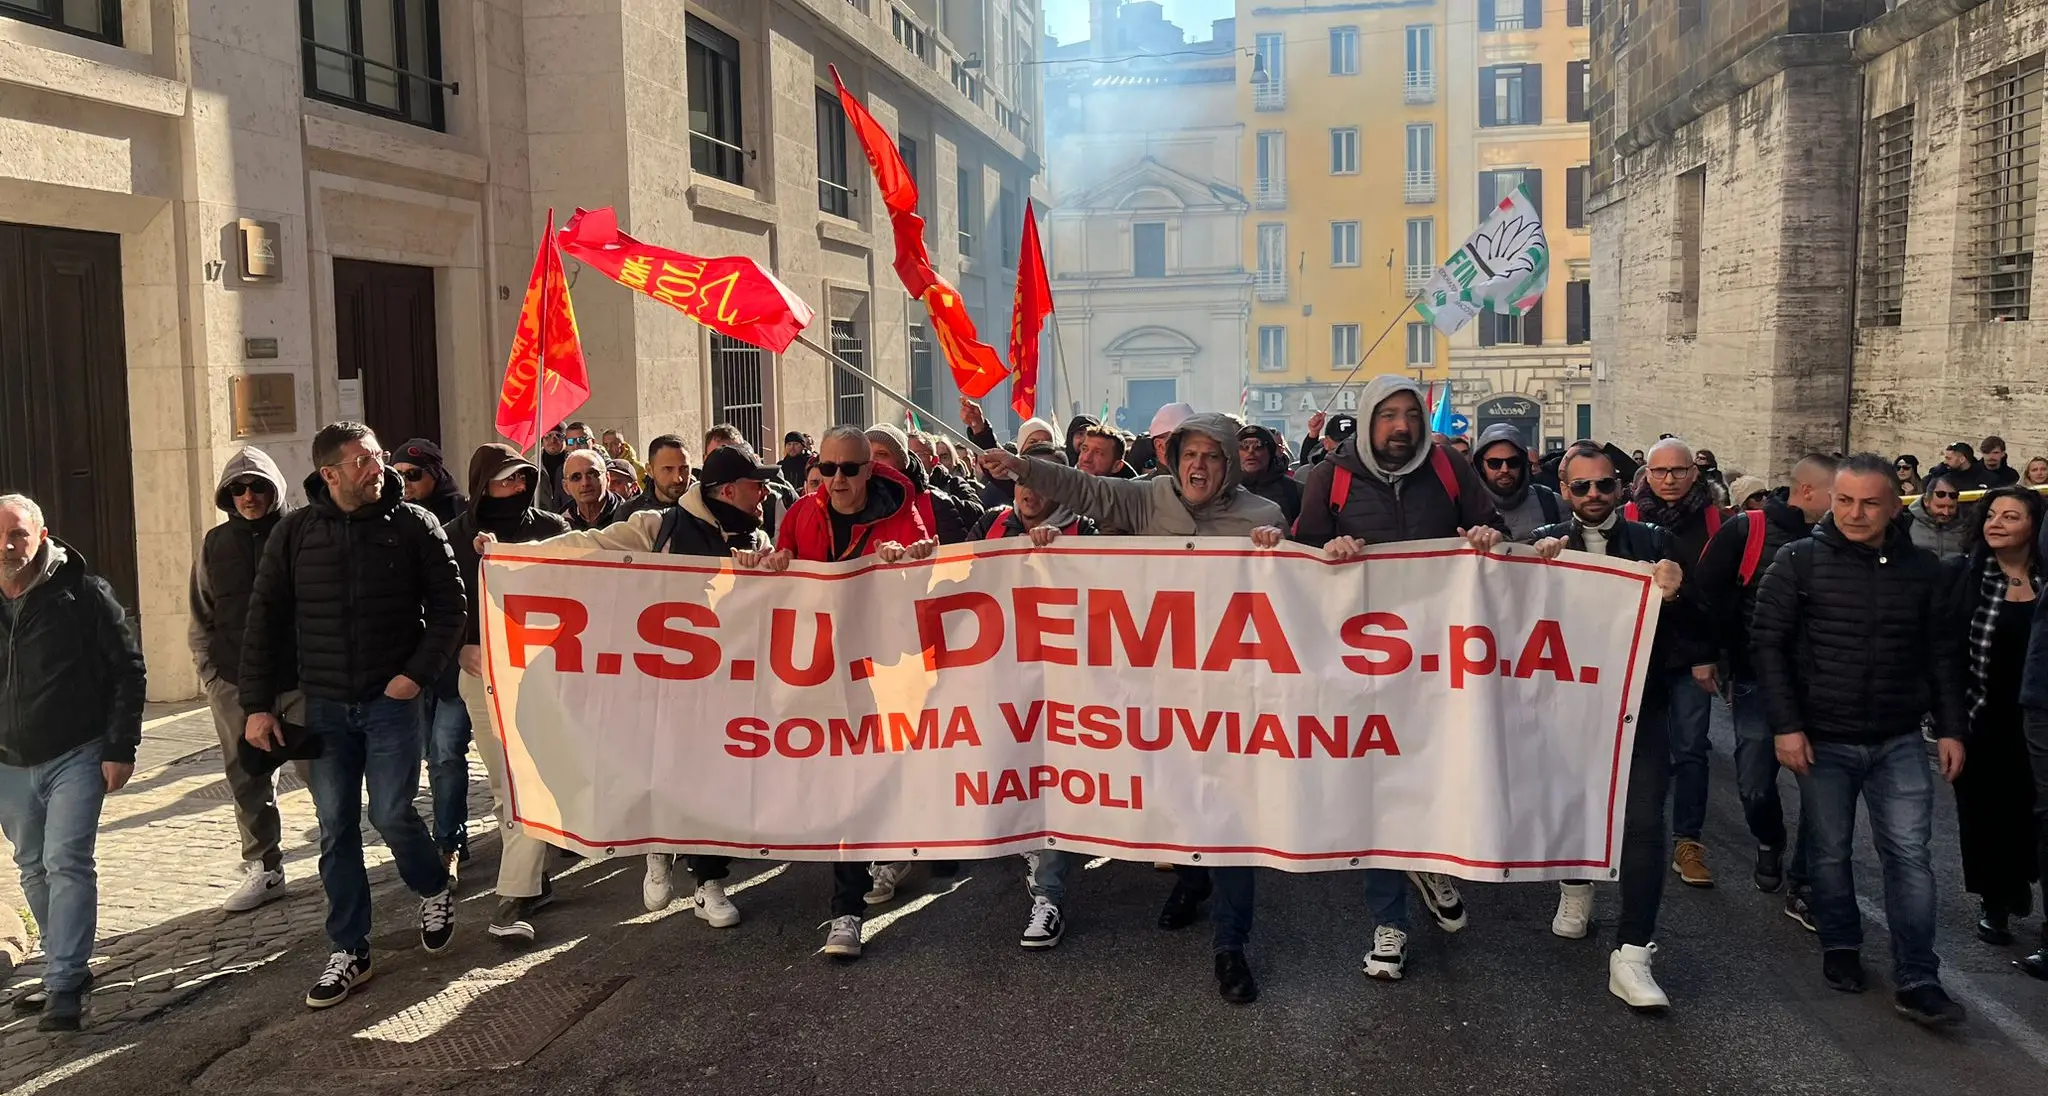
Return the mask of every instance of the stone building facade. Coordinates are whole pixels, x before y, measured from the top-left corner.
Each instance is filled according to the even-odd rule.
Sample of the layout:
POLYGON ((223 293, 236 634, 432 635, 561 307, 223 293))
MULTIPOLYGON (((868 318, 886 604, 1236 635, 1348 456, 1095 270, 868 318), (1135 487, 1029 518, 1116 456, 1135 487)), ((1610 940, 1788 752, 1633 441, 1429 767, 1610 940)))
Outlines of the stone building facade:
POLYGON ((1934 456, 1949 442, 2003 433, 2020 456, 2048 445, 2040 354, 2043 338, 2030 316, 2040 130, 2041 60, 2048 5, 2040 0, 1741 0, 1710 5, 1606 0, 1593 10, 1594 275, 1593 326, 1599 432, 1634 446, 1671 431, 1718 452, 1723 464, 1779 477, 1802 452, 1864 449, 1934 456))
MULTIPOLYGON (((612 205, 635 236, 692 253, 753 255, 819 310, 810 336, 856 354, 883 379, 943 405, 951 384, 890 268, 894 249, 866 167, 823 95, 831 62, 916 159, 937 263, 998 343, 1010 300, 1023 199, 1040 187, 1038 8, 1025 0, 434 0, 220 3, 201 0, 121 0, 105 4, 0 6, 0 382, 6 386, 0 490, 29 490, 139 614, 153 698, 190 696, 196 686, 184 641, 186 576, 199 538, 219 516, 212 499, 217 468, 242 443, 269 449, 294 483, 310 473, 309 438, 328 420, 361 416, 393 447, 414 433, 438 440, 460 467, 473 446, 492 439, 496 391, 546 211, 612 205)), ((578 417, 644 439, 731 418, 771 445, 783 430, 902 415, 807 350, 778 356, 722 344, 678 314, 583 271, 574 292, 594 393, 578 417)))

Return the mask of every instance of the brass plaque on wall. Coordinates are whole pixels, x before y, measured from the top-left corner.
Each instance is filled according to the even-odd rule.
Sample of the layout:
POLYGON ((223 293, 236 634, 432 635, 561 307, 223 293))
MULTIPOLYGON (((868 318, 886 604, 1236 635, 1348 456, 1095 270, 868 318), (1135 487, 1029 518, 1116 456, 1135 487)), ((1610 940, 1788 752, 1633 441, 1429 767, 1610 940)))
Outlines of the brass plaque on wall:
POLYGON ((231 401, 236 439, 268 435, 284 435, 296 432, 296 390, 294 373, 258 373, 233 377, 231 401))
POLYGON ((280 254, 281 242, 281 230, 278 222, 241 217, 238 222, 240 274, 244 281, 257 282, 276 282, 281 280, 283 272, 280 254))

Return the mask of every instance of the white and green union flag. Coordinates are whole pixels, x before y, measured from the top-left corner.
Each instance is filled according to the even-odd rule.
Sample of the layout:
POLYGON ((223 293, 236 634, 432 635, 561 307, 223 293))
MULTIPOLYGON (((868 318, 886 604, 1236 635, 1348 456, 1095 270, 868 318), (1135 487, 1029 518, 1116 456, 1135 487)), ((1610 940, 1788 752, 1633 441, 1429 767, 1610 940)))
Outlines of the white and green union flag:
POLYGON ((1499 203, 1492 214, 1438 270, 1424 288, 1416 306, 1420 314, 1446 335, 1454 334, 1483 311, 1519 316, 1537 304, 1547 287, 1549 250, 1538 210, 1521 187, 1499 203))

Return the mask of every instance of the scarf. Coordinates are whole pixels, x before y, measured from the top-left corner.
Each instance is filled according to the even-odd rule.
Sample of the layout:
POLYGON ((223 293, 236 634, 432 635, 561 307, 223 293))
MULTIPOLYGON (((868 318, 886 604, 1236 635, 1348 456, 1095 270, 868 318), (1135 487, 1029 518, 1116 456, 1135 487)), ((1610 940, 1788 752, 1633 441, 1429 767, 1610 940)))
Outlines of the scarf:
MULTIPOLYGON (((1996 558, 1987 552, 1980 576, 1977 603, 1972 615, 1969 633, 1970 661, 1971 672, 1966 695, 1969 721, 1973 722, 1987 701, 1986 683, 1998 617, 2005 602, 2008 580, 1996 558)), ((2042 585, 2037 565, 2029 570, 2029 582, 2038 594, 2042 585)))
POLYGON ((1675 532, 1687 521, 1713 503, 1712 493, 1704 476, 1699 476, 1684 497, 1674 502, 1667 502, 1655 494, 1647 478, 1635 492, 1631 501, 1637 506, 1637 520, 1675 532))

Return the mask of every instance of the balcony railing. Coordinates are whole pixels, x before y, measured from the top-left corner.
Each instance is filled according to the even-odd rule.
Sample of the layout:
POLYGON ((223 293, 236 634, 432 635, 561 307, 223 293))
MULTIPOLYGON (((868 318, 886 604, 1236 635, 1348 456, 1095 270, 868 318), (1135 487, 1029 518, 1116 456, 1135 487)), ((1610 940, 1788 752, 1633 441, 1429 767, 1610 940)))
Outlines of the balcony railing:
POLYGON ((1435 102, 1437 93, 1437 81, 1435 71, 1410 71, 1405 73, 1404 82, 1404 102, 1408 104, 1427 104, 1435 102))
POLYGON ((892 34, 899 44, 929 66, 935 64, 930 33, 917 19, 899 8, 892 8, 892 34))
POLYGON ((1261 301, 1271 302, 1287 300, 1288 295, 1288 279, 1285 270, 1275 270, 1259 269, 1254 276, 1254 286, 1256 298, 1261 301))
POLYGON ((1285 84, 1279 79, 1270 77, 1265 83, 1253 85, 1255 111, 1278 111, 1284 109, 1286 104, 1285 84))
POLYGON ((1431 203, 1437 200, 1437 180, 1433 170, 1407 171, 1404 177, 1404 203, 1431 203))
POLYGON ((1412 296, 1421 290, 1433 276, 1436 268, 1432 266, 1418 266, 1410 265, 1405 268, 1405 278, 1406 292, 1412 296))
POLYGON ((1284 208, 1287 202, 1287 183, 1284 177, 1256 178, 1253 189, 1253 202, 1256 209, 1277 209, 1284 208))

